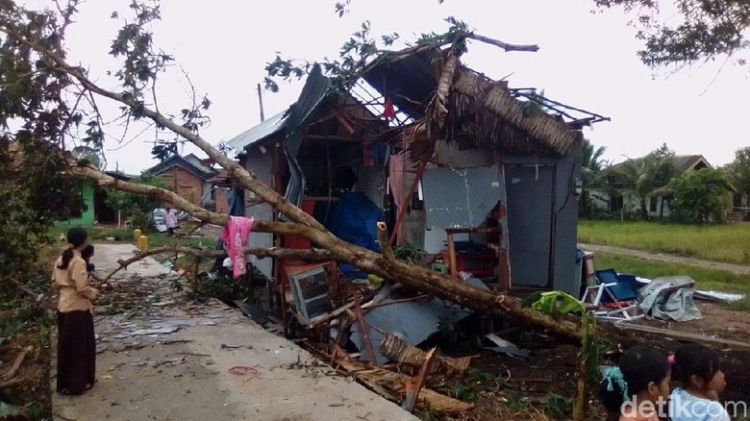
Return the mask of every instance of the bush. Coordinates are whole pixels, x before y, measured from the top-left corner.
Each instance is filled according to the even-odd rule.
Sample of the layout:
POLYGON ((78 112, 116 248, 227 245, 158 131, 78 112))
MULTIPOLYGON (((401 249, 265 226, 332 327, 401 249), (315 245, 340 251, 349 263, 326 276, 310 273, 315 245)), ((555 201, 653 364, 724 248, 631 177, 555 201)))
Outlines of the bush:
POLYGON ((674 198, 671 207, 677 220, 682 222, 702 224, 707 223, 725 223, 729 212, 732 207, 731 197, 732 189, 731 185, 724 173, 719 170, 709 168, 690 172, 676 179, 672 183, 674 198))
POLYGON ((152 231, 152 222, 149 214, 138 209, 130 212, 129 218, 133 229, 138 228, 144 233, 152 231))
MULTIPOLYGON (((80 193, 80 181, 64 176, 67 165, 58 155, 53 147, 44 145, 21 143, 3 143, 0 138, 0 220, 2 224, 0 231, 0 280, 12 279, 23 283, 29 270, 35 264, 40 246, 51 242, 49 232, 55 221, 68 219, 76 213, 81 211, 84 205, 80 193)), ((17 292, 15 286, 3 281, 0 285, 0 294, 7 292, 13 294, 17 292)))
MULTIPOLYGON (((107 205, 116 210, 120 210, 125 218, 131 221, 133 228, 139 228, 144 232, 151 231, 150 212, 162 205, 159 199, 144 195, 119 191, 109 191, 106 199, 107 205)), ((132 181, 136 183, 160 187, 164 187, 162 180, 158 177, 149 176, 144 174, 132 181)))

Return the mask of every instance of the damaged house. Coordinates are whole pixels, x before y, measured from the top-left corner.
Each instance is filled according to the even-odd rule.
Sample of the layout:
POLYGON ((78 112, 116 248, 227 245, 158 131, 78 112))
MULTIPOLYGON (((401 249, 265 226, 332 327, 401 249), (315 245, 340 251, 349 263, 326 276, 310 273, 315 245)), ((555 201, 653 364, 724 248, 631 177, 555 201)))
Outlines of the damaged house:
MULTIPOLYGON (((437 49, 376 61, 350 91, 341 91, 316 66, 310 74, 296 104, 228 141, 246 168, 326 226, 336 236, 358 245, 378 251, 375 222, 386 220, 393 243, 417 252, 437 270, 448 271, 457 282, 481 280, 492 288, 507 290, 513 288, 557 289, 579 296, 581 276, 576 274, 576 243, 578 163, 575 158, 583 127, 606 118, 544 98, 529 89, 510 89, 506 81, 495 81, 459 64, 448 100, 446 137, 433 146, 414 134, 438 85, 441 50, 437 49)), ((293 302, 289 289, 297 274, 315 275, 307 262, 250 258, 253 265, 276 284, 282 307, 293 302)), ((309 241, 295 238, 274 238, 272 234, 253 233, 249 247, 310 248, 309 241)), ((270 206, 245 193, 243 214, 268 221, 276 218, 270 206)), ((366 280, 368 276, 342 264, 337 268, 327 266, 328 276, 347 278, 351 281, 366 280)), ((321 314, 331 309, 322 303, 321 314)), ((319 285, 321 298, 327 286, 319 285)), ((300 315, 309 322, 311 314, 300 315)))

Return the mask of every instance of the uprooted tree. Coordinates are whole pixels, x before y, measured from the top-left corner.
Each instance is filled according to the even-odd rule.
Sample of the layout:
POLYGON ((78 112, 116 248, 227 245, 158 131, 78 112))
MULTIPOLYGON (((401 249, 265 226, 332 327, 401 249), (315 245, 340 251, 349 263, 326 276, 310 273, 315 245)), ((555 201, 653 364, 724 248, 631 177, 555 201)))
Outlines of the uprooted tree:
MULTIPOLYGON (((523 307, 515 298, 479 290, 424 268, 396 259, 388 243, 382 242, 383 253, 377 253, 346 242, 331 234, 324 226, 258 179, 254 173, 228 157, 201 136, 200 131, 208 120, 206 113, 211 104, 207 97, 195 98, 190 106, 173 115, 158 108, 156 80, 174 58, 154 47, 150 24, 161 17, 158 3, 133 1, 130 6, 130 15, 112 43, 111 54, 121 62, 121 67, 110 74, 117 89, 106 89, 101 75, 92 75, 83 65, 69 62, 65 42, 66 29, 73 23, 79 1, 73 0, 66 4, 55 3, 56 9, 33 10, 9 0, 0 1, 0 33, 2 44, 0 53, 0 124, 7 128, 2 137, 3 143, 15 142, 24 149, 33 150, 32 145, 48 145, 59 152, 46 158, 67 165, 67 174, 92 180, 106 188, 151 196, 172 204, 206 223, 225 225, 229 216, 207 210, 162 187, 118 180, 85 161, 77 160, 65 152, 80 143, 100 151, 109 126, 100 115, 98 101, 114 101, 123 113, 114 124, 126 124, 136 121, 146 121, 158 131, 162 148, 177 140, 189 142, 201 149, 211 160, 225 169, 237 185, 254 192, 257 197, 285 216, 289 222, 256 221, 254 231, 304 237, 314 244, 313 250, 265 249, 246 252, 263 256, 289 256, 351 263, 363 271, 379 275, 491 315, 512 316, 523 322, 578 340, 581 335, 575 323, 557 320, 523 307)), ((535 51, 536 46, 514 46, 476 34, 455 20, 448 34, 427 36, 405 51, 411 52, 423 48, 446 47, 438 86, 422 122, 414 126, 432 144, 445 129, 448 99, 459 56, 465 51, 468 38, 489 43, 507 50, 535 51)), ((383 56, 371 52, 375 46, 364 32, 346 53, 360 51, 359 60, 345 59, 328 67, 329 74, 339 80, 342 90, 366 67, 383 56)))

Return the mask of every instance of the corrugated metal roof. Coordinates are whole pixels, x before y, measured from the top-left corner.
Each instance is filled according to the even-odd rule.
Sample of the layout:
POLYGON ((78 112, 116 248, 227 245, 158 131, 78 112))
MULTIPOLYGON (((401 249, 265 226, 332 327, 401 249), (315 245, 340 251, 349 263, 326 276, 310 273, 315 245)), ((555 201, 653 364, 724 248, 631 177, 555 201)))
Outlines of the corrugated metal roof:
POLYGON ((270 117, 259 124, 247 130, 236 136, 227 142, 227 145, 239 153, 240 152, 258 142, 284 129, 288 116, 288 109, 282 112, 270 117))
POLYGON ((217 172, 210 167, 204 164, 202 160, 193 154, 189 154, 183 158, 202 172, 208 174, 212 174, 217 172))

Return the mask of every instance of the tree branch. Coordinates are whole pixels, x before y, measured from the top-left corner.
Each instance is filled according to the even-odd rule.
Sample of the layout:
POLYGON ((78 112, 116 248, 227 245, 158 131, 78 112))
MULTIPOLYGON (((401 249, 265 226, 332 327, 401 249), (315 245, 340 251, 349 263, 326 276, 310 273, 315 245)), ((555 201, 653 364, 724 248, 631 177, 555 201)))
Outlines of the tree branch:
POLYGON ((224 155, 198 134, 176 123, 169 118, 147 107, 140 101, 132 97, 104 89, 89 79, 81 68, 68 64, 64 58, 17 33, 15 29, 3 25, 0 30, 19 42, 33 49, 45 57, 51 60, 65 72, 80 82, 84 87, 92 92, 119 102, 144 115, 155 122, 189 141, 205 152, 211 160, 223 167, 231 177, 253 192, 275 209, 287 216, 293 221, 326 232, 326 228, 311 216, 289 202, 282 196, 265 184, 261 182, 253 172, 244 168, 237 162, 224 155))
MULTIPOLYGON (((141 251, 131 258, 117 260, 119 267, 108 274, 101 282, 105 283, 114 275, 122 269, 127 269, 128 265, 154 255, 166 253, 184 254, 191 255, 195 257, 210 258, 222 257, 227 256, 226 251, 222 250, 204 249, 200 249, 188 247, 160 247, 145 251, 141 251)), ((273 248, 249 248, 244 250, 245 255, 253 255, 259 258, 295 258, 304 260, 325 262, 333 259, 332 254, 328 250, 273 248)))
MULTIPOLYGON (((132 95, 116 93, 105 89, 92 82, 81 68, 71 66, 58 54, 45 48, 35 39, 26 39, 27 34, 18 31, 11 23, 0 23, 0 30, 18 42, 38 52, 44 58, 77 80, 85 89, 124 104, 140 115, 145 116, 197 146, 215 162, 222 166, 239 185, 252 191, 262 200, 294 222, 286 223, 267 221, 255 221, 254 231, 274 233, 285 236, 298 236, 308 239, 313 244, 328 251, 334 260, 349 262, 362 271, 403 283, 425 292, 490 315, 501 317, 509 315, 533 326, 544 328, 561 335, 580 340, 581 336, 575 323, 557 320, 530 309, 522 308, 520 300, 478 289, 426 268, 401 261, 386 259, 383 255, 347 242, 333 235, 311 216, 292 204, 238 163, 224 155, 199 135, 146 106, 132 95)), ((173 203, 175 207, 186 211, 201 220, 219 225, 225 225, 229 215, 215 213, 198 206, 168 190, 121 181, 89 167, 76 167, 71 171, 78 176, 92 178, 103 186, 131 192, 151 195, 173 203)))
POLYGON ((391 261, 395 261, 396 259, 387 231, 387 226, 385 222, 377 222, 377 236, 381 251, 385 259, 391 261))
POLYGON ((539 50, 539 46, 534 44, 535 45, 524 45, 512 44, 508 43, 471 32, 466 35, 467 38, 479 41, 488 44, 496 46, 508 52, 514 51, 517 52, 535 52, 539 50))

